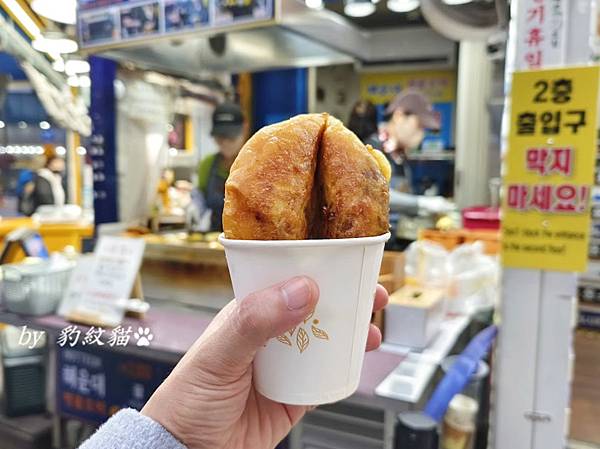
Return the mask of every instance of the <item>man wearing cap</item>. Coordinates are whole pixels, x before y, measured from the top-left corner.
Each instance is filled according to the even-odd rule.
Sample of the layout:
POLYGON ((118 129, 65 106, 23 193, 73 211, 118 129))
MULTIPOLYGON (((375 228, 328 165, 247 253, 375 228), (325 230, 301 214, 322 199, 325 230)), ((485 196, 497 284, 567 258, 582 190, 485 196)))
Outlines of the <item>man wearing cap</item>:
POLYGON ((213 112, 211 133, 218 147, 218 152, 208 156, 201 161, 198 172, 198 188, 203 197, 205 207, 211 210, 210 231, 222 231, 222 216, 224 204, 224 196, 225 182, 229 174, 230 168, 246 140, 248 126, 241 109, 237 104, 226 102, 217 106, 213 112))
POLYGON ((444 198, 439 196, 434 197, 413 195, 405 192, 411 187, 410 170, 406 154, 410 150, 419 146, 425 136, 425 129, 440 130, 439 118, 433 109, 431 104, 420 92, 409 90, 397 95, 389 104, 386 110, 386 121, 383 131, 380 136, 375 135, 364 142, 384 151, 393 162, 392 188, 390 192, 390 208, 392 212, 398 212, 410 215, 415 215, 421 211, 432 213, 440 213, 447 212, 453 208, 451 203, 444 198))

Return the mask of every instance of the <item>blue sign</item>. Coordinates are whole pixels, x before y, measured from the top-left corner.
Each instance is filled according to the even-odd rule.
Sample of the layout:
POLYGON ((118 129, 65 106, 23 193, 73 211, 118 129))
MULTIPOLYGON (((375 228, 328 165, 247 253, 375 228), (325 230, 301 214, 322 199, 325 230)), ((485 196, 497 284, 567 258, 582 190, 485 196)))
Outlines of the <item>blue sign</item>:
POLYGON ((172 365, 129 355, 107 349, 92 346, 62 347, 58 346, 57 351, 57 382, 56 389, 58 414, 96 423, 101 423, 122 408, 130 407, 140 410, 150 396, 169 374, 173 367, 172 365))

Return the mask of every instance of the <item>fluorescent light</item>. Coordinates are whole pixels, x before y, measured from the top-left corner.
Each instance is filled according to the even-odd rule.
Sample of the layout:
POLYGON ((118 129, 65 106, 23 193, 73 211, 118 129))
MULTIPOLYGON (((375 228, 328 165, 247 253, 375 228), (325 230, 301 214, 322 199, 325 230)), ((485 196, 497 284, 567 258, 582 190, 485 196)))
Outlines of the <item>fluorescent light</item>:
POLYGON ((37 39, 41 36, 41 32, 38 26, 25 11, 16 0, 3 0, 4 4, 12 13, 18 22, 33 39, 37 39))
POLYGON ((18 123, 18 127, 21 129, 26 129, 28 126, 26 122, 24 121, 19 121, 18 123))
POLYGON ((66 153, 66 148, 63 146, 57 146, 55 149, 56 154, 60 156, 64 156, 66 153))
POLYGON ((79 155, 85 155, 87 152, 86 148, 82 146, 78 146, 76 150, 79 155))
POLYGON ((71 76, 70 75, 67 79, 67 84, 72 87, 79 87, 80 83, 79 82, 79 77, 75 75, 71 76))
POLYGON ((85 88, 87 88, 91 86, 91 80, 89 76, 85 75, 79 77, 79 86, 85 88))
POLYGON ((49 122, 45 121, 41 121, 39 124, 40 129, 45 130, 47 130, 51 128, 51 126, 49 122))
POLYGON ((76 0, 31 0, 31 8, 39 15, 56 22, 72 25, 76 23, 76 0))
POLYGON ((0 129, 6 128, 4 127, 6 126, 5 122, 0 120, 0 129))
POLYGON ((419 0, 388 0, 387 4, 387 8, 392 11, 398 13, 405 13, 413 11, 419 7, 419 0))
POLYGON ((305 0, 305 3, 308 8, 315 9, 322 9, 323 7, 323 0, 305 0))
POLYGON ((365 17, 375 12, 376 6, 369 0, 346 0, 344 8, 344 12, 347 16, 354 17, 365 17))
POLYGON ((176 148, 172 147, 170 148, 169 149, 169 155, 173 157, 178 155, 178 150, 176 148))
POLYGON ((56 59, 52 65, 53 69, 58 72, 64 72, 65 70, 65 63, 63 59, 61 58, 57 59, 56 59))
POLYGON ((78 45, 76 41, 65 37, 54 37, 48 36, 44 37, 36 38, 32 43, 33 48, 38 51, 50 54, 50 53, 57 54, 64 54, 73 53, 78 50, 78 45))
POLYGON ((89 73, 90 69, 90 65, 87 61, 80 59, 68 59, 65 64, 65 71, 68 75, 72 75, 85 73, 89 73))
POLYGON ((444 3, 448 5, 460 5, 470 3, 474 0, 442 0, 443 2, 444 3))

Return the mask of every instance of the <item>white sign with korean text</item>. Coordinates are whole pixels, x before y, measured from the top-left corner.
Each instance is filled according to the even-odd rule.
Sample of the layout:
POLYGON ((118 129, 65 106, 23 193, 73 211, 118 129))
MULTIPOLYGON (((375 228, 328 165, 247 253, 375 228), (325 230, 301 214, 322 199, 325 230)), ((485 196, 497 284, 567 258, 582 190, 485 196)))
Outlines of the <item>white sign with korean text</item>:
POLYGON ((567 14, 568 0, 519 0, 516 15, 519 38, 516 49, 516 70, 535 69, 557 65, 563 63, 566 47, 567 25, 567 14))
POLYGON ((93 323, 98 323, 109 326, 116 326, 122 321, 125 311, 126 302, 129 298, 142 260, 145 245, 145 241, 140 239, 110 236, 102 236, 98 242, 93 257, 82 257, 73 273, 66 293, 59 309, 59 315, 78 321, 93 323))

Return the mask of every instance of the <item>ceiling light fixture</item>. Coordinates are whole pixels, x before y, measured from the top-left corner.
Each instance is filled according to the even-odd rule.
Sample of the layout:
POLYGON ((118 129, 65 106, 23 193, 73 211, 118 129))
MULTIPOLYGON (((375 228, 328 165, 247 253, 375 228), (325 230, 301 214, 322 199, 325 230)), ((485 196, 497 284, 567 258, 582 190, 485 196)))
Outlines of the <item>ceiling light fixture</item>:
POLYGON ((34 21, 26 12, 16 0, 3 0, 4 5, 8 8, 17 21, 32 39, 37 39, 41 37, 41 32, 39 27, 34 21))
POLYGON ((346 16, 355 17, 365 17, 370 15, 375 12, 376 7, 374 3, 370 0, 345 0, 344 12, 346 16))
POLYGON ((64 33, 56 32, 47 32, 45 35, 35 39, 32 43, 33 48, 38 51, 46 53, 53 53, 64 54, 73 53, 78 50, 78 43, 72 39, 67 38, 64 33))
POLYGON ((65 147, 63 146, 57 146, 55 149, 55 153, 60 156, 64 156, 66 153, 67 152, 65 147))
POLYGON ((305 3, 308 8, 315 9, 321 9, 324 7, 323 2, 323 0, 305 0, 305 3))
POLYGON ((78 87, 80 86, 79 77, 75 75, 71 76, 70 75, 67 79, 67 84, 72 87, 78 87))
POLYGON ((85 75, 79 77, 79 86, 83 88, 86 88, 91 87, 91 80, 89 76, 85 75))
POLYGON ((45 130, 47 130, 51 128, 51 126, 49 122, 47 121, 41 121, 39 124, 40 129, 45 130))
POLYGON ((65 64, 65 70, 66 74, 70 76, 72 75, 88 73, 90 72, 90 64, 86 61, 82 59, 68 59, 65 64))
POLYGON ((32 9, 39 15, 56 22, 72 25, 76 23, 76 0, 32 0, 31 5, 32 9))
POLYGON ((413 11, 419 7, 419 0, 387 0, 387 8, 392 11, 398 13, 405 13, 413 11))
POLYGON ((65 71, 65 63, 63 59, 62 58, 58 58, 60 59, 56 59, 53 63, 52 66, 54 70, 61 73, 65 71))
POLYGON ((447 5, 459 5, 471 3, 474 0, 441 0, 447 5))
POLYGON ((5 122, 0 120, 0 129, 2 129, 6 126, 5 122))

